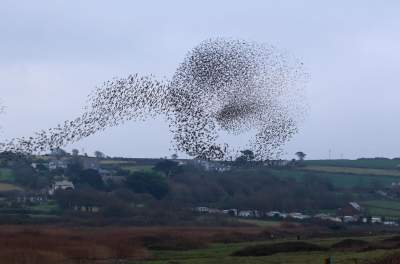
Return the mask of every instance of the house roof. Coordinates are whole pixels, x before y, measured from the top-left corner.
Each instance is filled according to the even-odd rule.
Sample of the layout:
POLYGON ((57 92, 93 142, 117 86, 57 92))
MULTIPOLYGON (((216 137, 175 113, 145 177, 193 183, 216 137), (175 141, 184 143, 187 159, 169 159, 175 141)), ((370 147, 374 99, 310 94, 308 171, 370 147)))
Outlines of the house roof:
POLYGON ((349 204, 355 209, 358 211, 361 211, 361 207, 358 203, 354 202, 350 202, 349 204))
POLYGON ((72 182, 71 181, 63 180, 61 181, 56 181, 54 184, 55 187, 62 187, 60 186, 66 187, 70 187, 74 188, 74 186, 72 182))

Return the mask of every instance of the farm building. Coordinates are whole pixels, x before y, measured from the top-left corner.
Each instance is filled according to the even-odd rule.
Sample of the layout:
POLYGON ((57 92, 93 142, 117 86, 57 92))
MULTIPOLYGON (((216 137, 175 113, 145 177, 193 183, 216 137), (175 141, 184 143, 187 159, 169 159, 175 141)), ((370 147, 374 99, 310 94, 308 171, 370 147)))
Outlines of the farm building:
POLYGON ((70 181, 66 180, 60 180, 62 181, 57 181, 50 187, 49 194, 52 195, 54 194, 56 190, 74 190, 75 188, 74 184, 70 181))

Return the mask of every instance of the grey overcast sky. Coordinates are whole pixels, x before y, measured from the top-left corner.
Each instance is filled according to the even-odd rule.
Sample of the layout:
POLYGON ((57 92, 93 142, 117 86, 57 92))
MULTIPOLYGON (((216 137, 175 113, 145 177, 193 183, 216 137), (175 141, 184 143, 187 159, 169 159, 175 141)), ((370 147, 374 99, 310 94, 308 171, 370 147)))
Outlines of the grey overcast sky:
MULTIPOLYGON (((76 117, 85 103, 86 97, 95 86, 114 77, 124 77, 130 73, 153 74, 160 77, 170 77, 187 52, 202 40, 214 37, 230 37, 268 43, 288 51, 302 60, 311 76, 307 88, 310 110, 300 132, 285 147, 289 159, 295 151, 303 150, 310 159, 327 158, 329 149, 332 149, 332 158, 350 158, 378 156, 400 157, 400 107, 399 103, 400 63, 400 1, 265 1, 204 0, 200 1, 150 1, 50 0, 44 1, 0 0, 0 97, 7 108, 5 114, 0 116, 0 140, 17 136, 29 136, 39 129, 52 127, 65 120, 76 117)), ((103 132, 67 147, 82 149, 90 154, 99 149, 111 156, 156 157, 170 155, 170 136, 167 125, 161 119, 141 123, 129 123, 103 132)))

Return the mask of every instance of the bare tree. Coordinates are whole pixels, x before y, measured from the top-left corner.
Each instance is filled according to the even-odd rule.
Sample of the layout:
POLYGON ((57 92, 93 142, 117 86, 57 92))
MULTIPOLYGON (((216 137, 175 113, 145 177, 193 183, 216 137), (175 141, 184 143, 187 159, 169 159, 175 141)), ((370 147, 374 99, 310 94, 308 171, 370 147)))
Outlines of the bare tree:
POLYGON ((105 158, 105 154, 103 152, 99 151, 95 151, 94 154, 96 158, 101 159, 105 158))
POLYGON ((57 159, 61 159, 61 158, 69 155, 68 152, 61 148, 54 148, 56 149, 52 149, 50 155, 56 158, 57 159))
POLYGON ((77 149, 73 149, 72 152, 73 157, 74 156, 78 156, 79 154, 79 150, 77 149))
POLYGON ((302 161, 303 161, 306 156, 307 155, 303 152, 299 151, 300 152, 296 152, 295 154, 301 162, 302 161))

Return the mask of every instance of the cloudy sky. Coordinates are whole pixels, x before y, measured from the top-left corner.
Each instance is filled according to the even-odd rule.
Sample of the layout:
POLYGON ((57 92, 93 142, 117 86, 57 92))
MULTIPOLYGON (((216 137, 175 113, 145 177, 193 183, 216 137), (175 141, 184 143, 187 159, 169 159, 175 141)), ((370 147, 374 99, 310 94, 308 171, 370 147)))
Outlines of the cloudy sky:
MULTIPOLYGON (((288 157, 292 157, 294 152, 301 150, 308 154, 309 159, 327 158, 330 149, 332 158, 354 158, 366 156, 400 156, 400 103, 400 51, 400 1, 386 1, 219 1, 134 1, 66 0, 28 1, 2 0, 0 10, 0 98, 6 107, 6 113, 0 116, 0 139, 21 136, 29 136, 39 129, 52 127, 67 119, 71 119, 79 115, 89 93, 97 85, 114 77, 123 77, 131 73, 152 74, 161 77, 170 77, 187 52, 202 40, 214 37, 228 37, 268 43, 288 51, 302 60, 311 77, 306 87, 311 110, 300 131, 285 148, 288 157)), ((83 149, 89 153, 99 149, 111 156, 156 157, 170 155, 170 135, 166 124, 159 119, 142 123, 128 123, 117 128, 113 128, 67 147, 83 149)))

